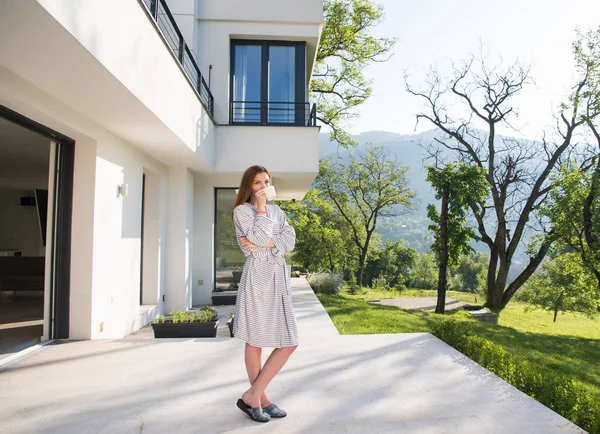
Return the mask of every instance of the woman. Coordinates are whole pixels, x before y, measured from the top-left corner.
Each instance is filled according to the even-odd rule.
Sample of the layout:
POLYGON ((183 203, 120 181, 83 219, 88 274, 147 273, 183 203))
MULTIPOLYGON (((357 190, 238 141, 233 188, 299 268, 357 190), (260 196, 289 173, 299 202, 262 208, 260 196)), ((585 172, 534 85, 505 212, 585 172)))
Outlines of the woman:
POLYGON ((267 197, 264 189, 270 185, 270 175, 267 169, 261 166, 252 166, 247 169, 242 177, 233 213, 233 219, 238 243, 246 258, 238 290, 233 331, 235 337, 245 341, 245 364, 251 386, 237 402, 237 406, 256 422, 267 422, 273 417, 277 418, 285 417, 286 413, 268 398, 265 389, 286 362, 298 345, 298 331, 292 303, 290 284, 290 268, 285 264, 284 253, 293 250, 295 243, 295 230, 287 223, 285 213, 276 205, 267 205, 267 197), (263 347, 271 347, 275 348, 261 369, 261 353, 263 347))

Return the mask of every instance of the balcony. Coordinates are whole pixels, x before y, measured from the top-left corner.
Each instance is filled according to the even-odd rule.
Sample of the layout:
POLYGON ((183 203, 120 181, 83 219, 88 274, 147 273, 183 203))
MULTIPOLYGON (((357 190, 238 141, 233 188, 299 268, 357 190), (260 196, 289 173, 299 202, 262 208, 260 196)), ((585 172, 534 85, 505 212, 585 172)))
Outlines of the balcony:
POLYGON ((143 0, 150 14, 153 18, 165 41, 170 48, 196 92, 201 102, 210 115, 214 117, 214 98, 204 79, 196 62, 195 57, 186 43, 182 34, 177 25, 173 16, 164 0, 143 0))
POLYGON ((230 105, 230 117, 232 125, 259 125, 282 126, 316 126, 316 104, 305 103, 283 102, 238 101, 232 101, 230 105))

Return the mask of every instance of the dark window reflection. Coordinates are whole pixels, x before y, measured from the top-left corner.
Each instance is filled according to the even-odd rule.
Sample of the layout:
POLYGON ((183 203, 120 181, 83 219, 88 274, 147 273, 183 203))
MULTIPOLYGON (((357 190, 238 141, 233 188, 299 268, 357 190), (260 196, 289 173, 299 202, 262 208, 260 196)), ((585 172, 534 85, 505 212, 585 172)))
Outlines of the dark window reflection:
POLYGON ((216 190, 216 211, 215 234, 215 248, 216 264, 215 271, 216 275, 215 282, 215 291, 236 290, 241 276, 241 271, 245 262, 245 258, 237 243, 234 230, 232 224, 232 212, 235 201, 236 194, 234 188, 228 189, 221 188, 216 190))

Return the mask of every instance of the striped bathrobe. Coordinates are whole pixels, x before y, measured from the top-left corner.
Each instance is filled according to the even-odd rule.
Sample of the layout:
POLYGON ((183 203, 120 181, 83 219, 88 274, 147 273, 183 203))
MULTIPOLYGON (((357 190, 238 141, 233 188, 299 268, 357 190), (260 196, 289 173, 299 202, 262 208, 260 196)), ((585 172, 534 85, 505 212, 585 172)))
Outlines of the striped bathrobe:
POLYGON ((235 207, 233 215, 238 243, 246 258, 238 290, 233 331, 234 336, 253 346, 278 348, 288 346, 298 345, 299 341, 296 320, 292 302, 290 283, 290 268, 285 264, 284 253, 293 250, 295 243, 295 231, 287 222, 285 214, 277 205, 267 205, 267 215, 256 213, 256 207, 249 202, 235 207), (244 236, 256 246, 265 246, 272 238, 276 247, 272 248, 261 247, 254 249, 246 249, 241 246, 239 239, 244 236))

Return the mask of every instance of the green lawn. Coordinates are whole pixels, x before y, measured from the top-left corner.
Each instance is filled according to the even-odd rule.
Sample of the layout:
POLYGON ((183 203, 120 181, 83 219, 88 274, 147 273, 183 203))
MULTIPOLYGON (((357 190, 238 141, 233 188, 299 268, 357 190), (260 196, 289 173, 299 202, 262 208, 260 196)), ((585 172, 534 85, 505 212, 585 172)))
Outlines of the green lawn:
MULTIPOLYGON (((556 324, 552 322, 553 313, 534 310, 525 313, 523 304, 511 303, 499 313, 499 325, 482 323, 466 318, 466 312, 452 312, 448 314, 473 322, 477 334, 504 347, 508 351, 536 365, 543 366, 569 375, 591 387, 600 388, 600 314, 593 320, 577 314, 559 314, 556 324)), ((368 304, 364 298, 385 298, 386 293, 369 290, 353 295, 346 294, 334 295, 318 294, 319 299, 329 314, 341 334, 363 334, 429 332, 431 325, 439 316, 432 312, 420 311, 407 311, 393 307, 368 304)), ((447 295, 474 304, 474 296, 470 294, 451 292, 447 295)), ((403 291, 402 296, 418 296, 419 291, 403 291)), ((436 291, 423 291, 420 296, 434 296, 436 291)), ((387 298, 398 296, 397 292, 388 294, 387 298)))

